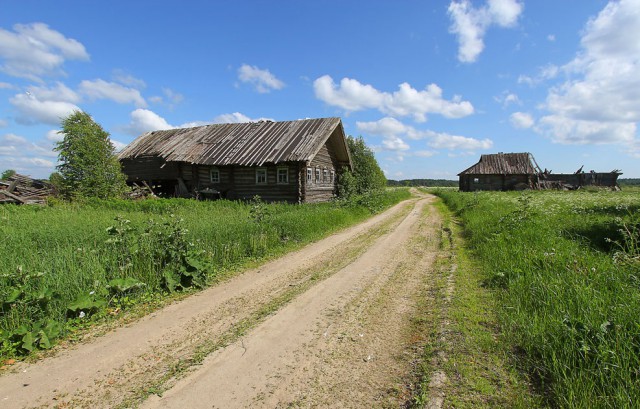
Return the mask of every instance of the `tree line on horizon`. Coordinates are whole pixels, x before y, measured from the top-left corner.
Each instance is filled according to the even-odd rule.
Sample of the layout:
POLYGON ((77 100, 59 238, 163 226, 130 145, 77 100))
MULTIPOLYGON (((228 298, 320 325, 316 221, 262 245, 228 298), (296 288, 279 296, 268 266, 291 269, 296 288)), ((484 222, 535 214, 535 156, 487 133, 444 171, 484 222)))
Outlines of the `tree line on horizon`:
POLYGON ((430 187, 458 187, 458 180, 434 179, 415 179, 395 180, 387 179, 387 186, 394 187, 400 187, 404 186, 415 187, 421 186, 430 187))

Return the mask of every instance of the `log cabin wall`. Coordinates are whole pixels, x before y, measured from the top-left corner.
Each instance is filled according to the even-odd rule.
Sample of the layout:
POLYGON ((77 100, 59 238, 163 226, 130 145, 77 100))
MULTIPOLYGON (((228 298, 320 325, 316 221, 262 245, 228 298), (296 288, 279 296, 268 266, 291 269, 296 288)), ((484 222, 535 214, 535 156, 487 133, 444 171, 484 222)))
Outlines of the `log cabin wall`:
POLYGON ((310 203, 332 200, 336 195, 337 187, 337 177, 339 166, 333 147, 325 143, 304 171, 305 178, 303 202, 310 203), (309 170, 311 170, 311 177, 309 177, 309 170))
POLYGON ((219 191, 223 197, 232 200, 248 200, 257 195, 263 200, 270 202, 280 202, 299 203, 298 193, 299 189, 299 183, 298 179, 300 164, 295 163, 267 164, 259 167, 239 166, 224 166, 186 165, 181 166, 181 176, 190 190, 200 190, 209 188, 219 191), (266 173, 266 180, 260 177, 266 173), (278 178, 280 168, 280 181, 278 178))
POLYGON ((166 162, 162 159, 156 156, 145 156, 132 159, 125 159, 121 160, 122 168, 123 172, 127 175, 127 181, 130 182, 158 180, 170 180, 178 178, 178 167, 176 163, 170 162, 166 162))
POLYGON ((532 175, 517 175, 513 174, 505 175, 476 175, 469 174, 465 175, 461 175, 459 181, 459 189, 462 191, 492 191, 515 190, 518 184, 526 184, 530 189, 532 186, 532 175))

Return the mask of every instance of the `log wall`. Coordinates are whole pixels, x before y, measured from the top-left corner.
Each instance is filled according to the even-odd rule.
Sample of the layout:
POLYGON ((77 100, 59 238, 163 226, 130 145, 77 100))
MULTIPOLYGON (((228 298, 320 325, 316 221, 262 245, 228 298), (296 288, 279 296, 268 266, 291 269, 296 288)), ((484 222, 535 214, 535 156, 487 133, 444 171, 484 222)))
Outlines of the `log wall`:
POLYGON ((125 159, 121 160, 122 168, 123 172, 127 175, 127 181, 130 182, 158 180, 170 180, 178 178, 178 169, 177 164, 171 162, 167 163, 161 158, 154 156, 148 156, 146 157, 139 157, 135 159, 125 159))
POLYGON ((337 177, 339 166, 333 147, 325 144, 319 151, 314 158, 309 164, 307 168, 312 169, 312 178, 310 182, 306 178, 306 168, 303 169, 304 177, 303 201, 309 203, 326 201, 330 200, 336 196, 337 186, 337 177), (320 170, 320 180, 316 180, 316 171, 320 170), (334 176, 332 181, 331 172, 333 172, 334 176), (327 175, 325 179, 325 170, 327 175))
POLYGON ((281 202, 298 203, 298 173, 299 165, 295 163, 284 163, 277 165, 270 164, 260 167, 234 166, 215 166, 182 164, 180 168, 182 177, 189 190, 195 191, 209 188, 219 191, 222 197, 232 200, 248 200, 257 195, 263 200, 271 202, 281 202), (287 168, 288 180, 285 184, 277 181, 277 168, 287 168), (256 177, 257 168, 266 170, 267 176, 266 183, 256 183, 256 177), (211 182, 211 169, 217 169, 219 173, 219 182, 211 182))
POLYGON ((461 175, 459 181, 459 189, 462 191, 493 191, 514 190, 523 185, 524 184, 529 188, 533 188, 533 183, 534 175, 521 174, 523 175, 461 175))

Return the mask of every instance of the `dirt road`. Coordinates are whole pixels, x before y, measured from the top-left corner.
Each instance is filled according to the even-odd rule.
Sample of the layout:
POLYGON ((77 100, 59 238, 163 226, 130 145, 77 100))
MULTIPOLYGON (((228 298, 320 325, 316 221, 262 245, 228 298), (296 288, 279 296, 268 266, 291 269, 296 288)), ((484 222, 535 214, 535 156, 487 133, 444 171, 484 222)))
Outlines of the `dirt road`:
POLYGON ((0 378, 0 408, 35 407, 187 407, 191 408, 274 407, 399 407, 408 399, 407 384, 413 381, 411 368, 417 356, 410 324, 416 315, 417 298, 429 284, 433 263, 438 254, 440 219, 431 203, 433 197, 423 197, 402 203, 364 223, 329 237, 165 308, 123 328, 33 364, 21 364, 0 378))

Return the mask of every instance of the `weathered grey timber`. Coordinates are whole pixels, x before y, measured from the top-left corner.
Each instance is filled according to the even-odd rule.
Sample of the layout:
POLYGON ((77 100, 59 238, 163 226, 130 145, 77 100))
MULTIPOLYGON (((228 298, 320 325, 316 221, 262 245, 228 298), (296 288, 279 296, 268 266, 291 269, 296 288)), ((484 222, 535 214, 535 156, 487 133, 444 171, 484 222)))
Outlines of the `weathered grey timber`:
POLYGON ((267 201, 283 201, 296 203, 323 201, 333 198, 336 193, 337 178, 342 168, 352 166, 341 118, 322 118, 280 122, 264 121, 248 123, 218 124, 189 128, 154 131, 143 134, 126 147, 118 156, 130 183, 145 181, 156 188, 156 192, 174 196, 219 196, 231 199, 249 199, 256 195, 267 201))
POLYGON ((482 155, 479 162, 458 174, 459 178, 459 190, 464 191, 489 190, 514 190, 518 188, 534 188, 537 179, 536 176, 537 171, 531 153, 499 153, 497 154, 488 154, 482 155))
POLYGON ((618 188, 617 177, 622 174, 618 169, 611 172, 599 172, 591 171, 587 173, 582 171, 582 167, 576 172, 572 174, 553 174, 546 170, 542 172, 531 153, 500 153, 481 155, 479 162, 459 173, 459 189, 463 191, 500 190, 545 189, 551 188, 564 189, 575 189, 586 186, 596 186, 614 188, 618 188))

